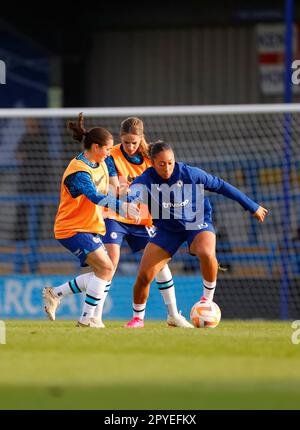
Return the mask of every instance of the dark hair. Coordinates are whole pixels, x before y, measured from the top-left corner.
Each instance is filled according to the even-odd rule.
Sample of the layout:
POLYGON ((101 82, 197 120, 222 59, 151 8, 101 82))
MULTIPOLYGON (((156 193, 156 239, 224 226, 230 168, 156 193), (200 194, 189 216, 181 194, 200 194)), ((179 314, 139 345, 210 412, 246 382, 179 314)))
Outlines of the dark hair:
POLYGON ((83 144, 85 149, 90 149, 93 143, 97 144, 101 147, 107 144, 108 140, 113 139, 112 135, 107 129, 100 127, 95 127, 88 130, 84 129, 84 125, 83 112, 79 113, 77 124, 76 122, 68 121, 67 128, 72 131, 72 135, 73 139, 83 144), (84 137, 84 142, 83 140, 84 137))
POLYGON ((167 143, 160 140, 159 141, 152 143, 149 144, 148 147, 149 156, 152 162, 154 160, 159 153, 163 151, 170 150, 173 152, 174 152, 172 146, 168 143, 167 143))
POLYGON ((140 146, 139 144, 138 152, 143 156, 149 158, 148 149, 148 145, 145 139, 144 134, 144 126, 143 122, 140 118, 136 117, 130 117, 122 121, 120 129, 120 136, 124 135, 125 134, 133 134, 138 135, 141 139, 140 146))

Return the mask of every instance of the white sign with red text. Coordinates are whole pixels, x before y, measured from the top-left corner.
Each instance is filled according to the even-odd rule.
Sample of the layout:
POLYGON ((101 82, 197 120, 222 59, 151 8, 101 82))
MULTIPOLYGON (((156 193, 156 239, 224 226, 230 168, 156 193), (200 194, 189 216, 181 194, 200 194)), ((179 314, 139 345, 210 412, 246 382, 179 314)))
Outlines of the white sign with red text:
MULTIPOLYGON (((257 44, 260 84, 261 92, 265 95, 282 95, 284 92, 284 79, 285 67, 284 63, 285 41, 285 25, 281 24, 259 24, 257 27, 257 44)), ((293 59, 297 57, 299 51, 298 34, 298 26, 294 25, 293 28, 293 59)), ((293 86, 293 92, 299 92, 299 87, 293 86)))

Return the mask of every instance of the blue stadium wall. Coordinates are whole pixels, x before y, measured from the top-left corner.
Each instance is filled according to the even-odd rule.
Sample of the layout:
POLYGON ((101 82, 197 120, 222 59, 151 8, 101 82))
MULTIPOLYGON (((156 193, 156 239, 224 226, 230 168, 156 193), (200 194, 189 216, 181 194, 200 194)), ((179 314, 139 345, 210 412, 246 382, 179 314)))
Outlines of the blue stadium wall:
MULTIPOLYGON (((214 299, 221 309, 223 319, 254 319, 277 320, 281 318, 280 280, 252 278, 236 279, 220 277, 214 299)), ((0 319, 45 319, 41 294, 42 289, 45 285, 57 286, 71 279, 71 276, 59 275, 6 275, 0 277, 0 319)), ((132 298, 132 287, 135 280, 135 276, 116 276, 106 302, 104 310, 104 320, 125 320, 131 318, 132 298)), ((186 276, 174 276, 178 308, 187 318, 193 304, 200 299, 203 289, 200 274, 186 276)), ((84 294, 77 294, 64 298, 57 314, 58 319, 71 319, 76 320, 80 314, 84 294)), ((147 306, 146 319, 166 319, 166 311, 162 298, 154 281, 151 287, 150 297, 147 306)), ((298 278, 290 279, 291 284, 288 316, 290 320, 299 319, 300 311, 299 306, 300 286, 298 278)))
MULTIPOLYGON (((0 319, 44 319, 43 305, 41 293, 44 286, 57 286, 71 279, 70 276, 54 275, 48 276, 16 275, 0 276, 0 319)), ((123 276, 115 277, 104 308, 104 319, 129 319, 132 315, 132 288, 136 277, 123 276)), ((187 316, 193 304, 198 301, 202 293, 202 281, 200 276, 192 277, 174 277, 176 285, 176 292, 179 309, 187 316)), ((62 304, 59 308, 57 314, 58 319, 78 319, 81 312, 82 301, 84 297, 83 293, 76 295, 70 295, 62 300, 62 304)), ((147 319, 166 319, 166 311, 164 303, 155 283, 153 282, 147 308, 147 319)))

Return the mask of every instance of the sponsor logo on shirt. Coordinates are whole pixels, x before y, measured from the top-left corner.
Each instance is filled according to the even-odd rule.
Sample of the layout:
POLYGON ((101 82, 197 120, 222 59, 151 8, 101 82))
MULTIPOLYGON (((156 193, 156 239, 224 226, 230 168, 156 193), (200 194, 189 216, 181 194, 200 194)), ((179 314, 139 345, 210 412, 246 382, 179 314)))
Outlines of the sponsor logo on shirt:
POLYGON ((189 203, 189 199, 186 199, 185 201, 177 203, 165 202, 162 203, 164 208, 175 208, 184 207, 189 203))

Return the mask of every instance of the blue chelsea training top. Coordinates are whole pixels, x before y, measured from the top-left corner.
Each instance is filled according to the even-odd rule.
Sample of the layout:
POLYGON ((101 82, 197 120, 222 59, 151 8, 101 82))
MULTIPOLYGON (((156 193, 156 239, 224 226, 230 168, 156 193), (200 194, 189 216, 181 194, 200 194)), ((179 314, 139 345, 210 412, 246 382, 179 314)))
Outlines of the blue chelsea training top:
POLYGON ((173 173, 170 178, 166 180, 159 176, 153 167, 149 167, 143 174, 134 179, 130 187, 130 201, 139 202, 143 202, 147 204, 153 218, 154 225, 165 230, 176 231, 181 231, 187 229, 188 223, 194 222, 197 213, 203 211, 203 222, 211 222, 211 206, 208 198, 204 196, 204 190, 218 193, 238 202, 245 210, 255 213, 259 207, 259 205, 238 189, 222 179, 212 175, 199 168, 190 166, 184 163, 176 162, 173 173), (165 219, 167 210, 169 213, 169 219, 165 219), (199 192, 202 188, 202 194, 199 192))

